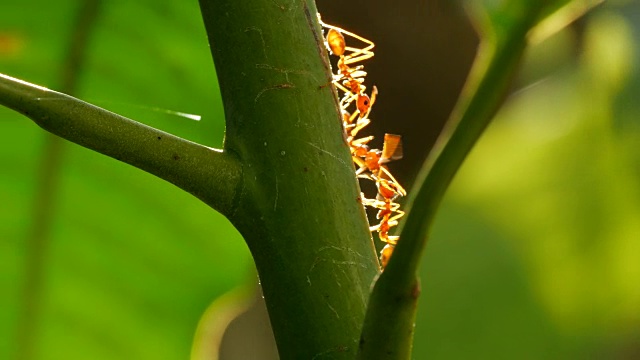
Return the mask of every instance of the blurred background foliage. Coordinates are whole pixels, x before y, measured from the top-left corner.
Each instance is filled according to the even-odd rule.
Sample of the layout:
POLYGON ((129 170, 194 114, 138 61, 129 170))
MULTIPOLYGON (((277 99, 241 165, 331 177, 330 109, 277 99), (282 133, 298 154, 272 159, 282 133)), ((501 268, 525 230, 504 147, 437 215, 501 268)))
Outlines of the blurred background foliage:
MULTIPOLYGON (((611 0, 568 28, 531 48, 506 103, 460 172, 439 213, 423 265, 421 301, 416 329, 414 359, 566 359, 570 358, 635 359, 640 357, 640 196, 640 80, 639 63, 640 3, 611 0)), ((255 283, 248 252, 239 235, 226 220, 191 196, 143 172, 66 142, 54 175, 60 179, 54 188, 44 267, 43 289, 34 304, 41 309, 31 325, 37 359, 182 359, 188 356, 197 323, 211 302, 234 287, 255 283)), ((102 5, 76 96, 161 129, 210 146, 221 146, 224 122, 219 91, 196 1, 112 0, 102 5), (154 108, 202 115, 198 123, 154 108)), ((406 159, 391 165, 393 172, 407 188, 456 100, 478 42, 459 3, 447 1, 367 2, 317 1, 324 20, 377 41, 376 57, 367 63, 368 83, 377 85, 381 93, 372 116, 371 134, 398 133, 404 136, 406 159)), ((40 182, 45 133, 25 118, 0 107, 0 358, 17 359, 16 331, 28 294, 23 294, 28 236, 35 226, 36 190, 40 182)), ((25 1, 0 4, 0 72, 55 89, 80 1, 25 1)), ((252 357, 267 353, 255 328, 267 324, 259 316, 243 319, 248 325, 233 335, 252 357)))
MULTIPOLYGON (((56 187, 48 190, 54 193, 51 230, 45 237, 48 244, 44 262, 45 275, 40 299, 34 303, 41 310, 31 325, 36 359, 188 359, 194 333, 200 317, 213 300, 249 278, 252 273, 250 255, 240 236, 226 219, 190 195, 146 173, 70 143, 65 143, 58 168, 50 175, 60 177, 56 187)), ((221 100, 197 1, 116 1, 102 2, 76 96, 153 126, 210 146, 221 147, 224 128, 221 100), (199 122, 157 111, 153 107, 202 115, 199 122)), ((46 134, 26 118, 0 107, 0 238, 0 359, 17 359, 17 330, 27 295, 22 292, 27 265, 25 260, 31 228, 42 225, 33 222, 34 213, 41 204, 35 204, 46 134)), ((60 70, 70 42, 72 29, 81 1, 29 1, 3 1, 0 5, 0 72, 55 89, 60 86, 60 70)))
POLYGON ((637 99, 638 73, 638 6, 629 4, 620 8, 611 4, 595 11, 579 24, 532 48, 517 85, 519 89, 509 99, 464 166, 450 193, 433 235, 423 273, 425 294, 420 315, 425 326, 417 329, 418 349, 439 358, 502 357, 561 359, 572 358, 635 359, 640 357, 640 166, 640 116, 637 99), (555 55, 559 61, 541 77, 541 70, 555 55))

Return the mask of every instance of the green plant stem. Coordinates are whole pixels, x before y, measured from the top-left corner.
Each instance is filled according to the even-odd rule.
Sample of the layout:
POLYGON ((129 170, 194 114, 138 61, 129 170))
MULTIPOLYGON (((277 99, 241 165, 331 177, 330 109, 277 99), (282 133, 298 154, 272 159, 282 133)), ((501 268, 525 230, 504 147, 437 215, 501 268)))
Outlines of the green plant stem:
POLYGON ((508 90, 510 82, 517 70, 527 44, 526 36, 531 23, 526 21, 520 27, 512 29, 504 39, 484 40, 481 45, 463 93, 444 131, 420 172, 407 207, 409 211, 406 219, 401 225, 399 242, 388 265, 377 281, 371 296, 363 329, 358 359, 409 359, 411 355, 415 316, 420 289, 418 269, 433 219, 447 188, 469 152, 481 135, 497 111, 508 90))
POLYGON ((237 154, 244 165, 244 178, 237 213, 229 218, 246 240, 256 263, 266 303, 281 359, 351 359, 355 356, 371 282, 379 269, 364 210, 359 199, 360 191, 354 174, 355 170, 344 138, 336 93, 333 89, 328 57, 313 0, 199 0, 223 97, 227 126, 225 149, 237 154))
POLYGON ((67 95, 0 74, 0 104, 24 114, 45 130, 80 145, 139 168, 172 183, 202 200, 213 208, 225 215, 232 213, 233 202, 242 174, 241 166, 236 157, 230 154, 194 143, 134 121, 67 95))

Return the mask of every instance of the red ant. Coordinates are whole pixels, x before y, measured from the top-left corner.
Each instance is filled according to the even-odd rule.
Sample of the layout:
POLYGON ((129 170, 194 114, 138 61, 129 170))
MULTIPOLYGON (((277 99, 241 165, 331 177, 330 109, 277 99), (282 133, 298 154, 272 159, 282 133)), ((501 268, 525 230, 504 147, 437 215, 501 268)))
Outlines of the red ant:
POLYGON ((320 24, 324 27, 329 29, 326 39, 326 44, 332 54, 340 57, 337 64, 339 72, 333 76, 333 82, 337 88, 344 92, 344 96, 340 101, 341 108, 344 112, 351 102, 356 101, 356 107, 360 117, 364 117, 368 112, 372 104, 372 100, 365 93, 366 87, 362 84, 367 73, 362 70, 363 66, 350 67, 350 64, 361 62, 374 56, 372 50, 375 44, 369 40, 360 36, 337 27, 323 23, 319 18, 320 24), (363 48, 357 48, 346 46, 346 42, 343 33, 365 43, 367 46, 363 48))
POLYGON ((401 206, 393 201, 399 196, 406 196, 406 192, 389 171, 386 165, 388 162, 402 158, 402 150, 401 135, 385 134, 383 150, 367 150, 364 156, 353 156, 354 160, 360 167, 356 172, 357 176, 371 179, 375 181, 378 189, 377 199, 373 200, 368 199, 364 199, 363 204, 379 209, 377 217, 381 222, 377 225, 370 227, 370 231, 377 231, 381 241, 387 243, 381 252, 381 263, 384 269, 388 261, 399 238, 398 236, 390 236, 389 233, 390 228, 397 225, 398 221, 405 213, 399 209, 401 206))
POLYGON ((378 213, 376 217, 381 220, 379 224, 370 227, 370 231, 377 231, 379 235, 380 240, 387 243, 381 251, 381 264, 383 268, 386 266, 395 246, 399 240, 399 236, 390 236, 389 233, 390 228, 397 225, 399 219, 406 213, 400 209, 400 204, 394 202, 395 198, 401 195, 406 194, 402 188, 396 183, 386 179, 381 179, 377 182, 378 188, 378 198, 374 200, 368 199, 364 199, 363 204, 379 209, 378 213))

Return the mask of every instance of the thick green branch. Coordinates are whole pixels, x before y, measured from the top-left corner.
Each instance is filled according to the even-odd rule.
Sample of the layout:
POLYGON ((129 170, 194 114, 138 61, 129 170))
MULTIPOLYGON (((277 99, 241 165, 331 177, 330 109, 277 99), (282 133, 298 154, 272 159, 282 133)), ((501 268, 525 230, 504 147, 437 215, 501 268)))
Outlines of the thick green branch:
POLYGON ((329 63, 313 0, 199 0, 222 93, 227 125, 225 148, 237 154, 244 164, 244 178, 237 214, 229 219, 243 235, 255 259, 281 359, 351 359, 355 356, 371 282, 379 269, 364 210, 359 198, 360 193, 348 147, 344 139, 336 92, 332 89, 329 63))
POLYGON ((228 215, 232 212, 233 202, 237 187, 240 182, 242 173, 240 163, 233 155, 203 146, 172 135, 139 123, 67 95, 0 74, 0 104, 24 114, 45 130, 80 145, 137 167, 172 183, 196 196, 223 214, 228 215))

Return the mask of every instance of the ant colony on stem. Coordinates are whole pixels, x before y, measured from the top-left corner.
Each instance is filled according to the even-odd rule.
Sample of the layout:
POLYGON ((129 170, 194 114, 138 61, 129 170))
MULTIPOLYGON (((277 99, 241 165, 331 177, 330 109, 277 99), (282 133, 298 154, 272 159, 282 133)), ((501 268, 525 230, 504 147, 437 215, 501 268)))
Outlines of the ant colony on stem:
POLYGON ((342 114, 344 132, 357 170, 355 174, 358 178, 367 179, 375 182, 378 191, 375 199, 361 195, 363 205, 378 209, 377 217, 378 224, 370 227, 371 232, 377 232, 380 240, 386 244, 381 252, 380 260, 383 268, 387 265, 394 248, 400 237, 388 235, 391 227, 396 226, 399 220, 404 214, 396 200, 400 196, 406 196, 406 192, 390 172, 387 165, 390 161, 402 159, 402 148, 401 135, 385 134, 382 151, 377 149, 372 149, 367 145, 375 137, 371 136, 357 138, 357 134, 370 123, 369 117, 378 92, 374 85, 371 90, 370 96, 366 94, 365 78, 367 74, 364 70, 362 62, 373 57, 374 43, 367 39, 338 27, 323 23, 318 15, 320 23, 326 31, 325 43, 331 54, 337 57, 337 69, 332 82, 341 97, 339 103, 342 114), (364 44, 362 48, 347 46, 345 35, 364 44))

